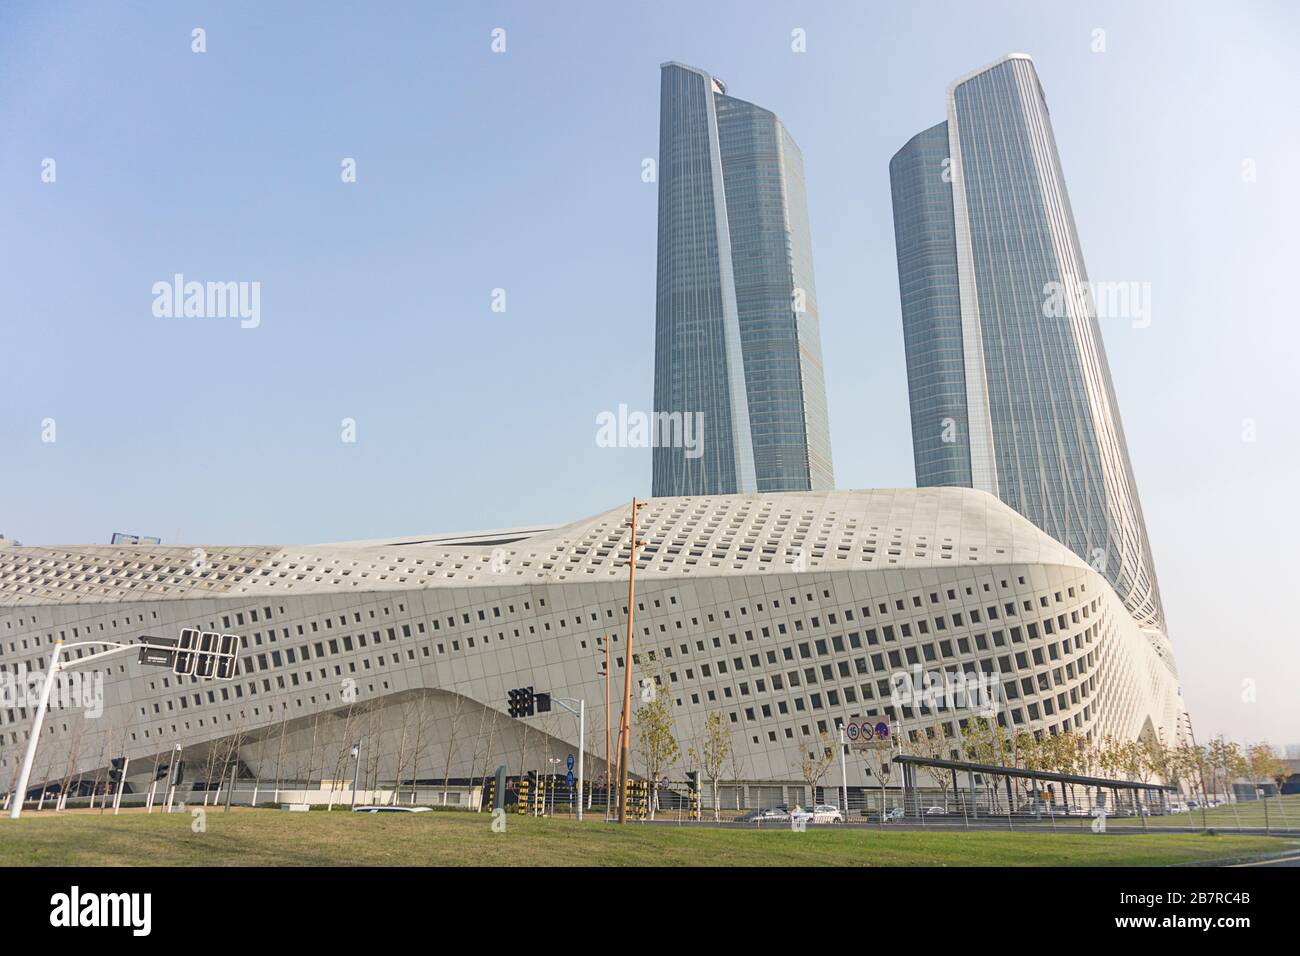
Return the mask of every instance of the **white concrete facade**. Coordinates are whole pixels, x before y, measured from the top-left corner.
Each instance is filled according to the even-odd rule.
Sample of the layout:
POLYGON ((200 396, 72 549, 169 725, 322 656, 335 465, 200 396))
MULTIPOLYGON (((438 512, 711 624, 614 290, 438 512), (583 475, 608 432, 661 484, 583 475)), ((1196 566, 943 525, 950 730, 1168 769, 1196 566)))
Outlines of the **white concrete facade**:
MULTIPOLYGON (((50 712, 31 784, 105 766, 110 756, 128 756, 135 774, 180 743, 192 769, 208 744, 241 735, 244 766, 291 779, 347 776, 335 754, 356 735, 372 741, 379 781, 402 777, 473 777, 505 763, 513 775, 576 748, 575 724, 564 712, 517 721, 506 716, 508 690, 524 686, 587 701, 588 752, 604 755, 603 640, 610 640, 614 699, 622 687, 627 601, 627 506, 561 527, 317 546, 191 548, 160 546, 8 547, 0 549, 0 672, 9 679, 42 671, 55 639, 135 641, 144 635, 175 637, 183 625, 240 634, 244 643, 239 676, 230 682, 196 681, 121 655, 102 664, 103 714, 65 708, 50 712), (423 742, 414 767, 408 760, 417 726, 423 742)), ((651 499, 639 515, 635 671, 670 696, 681 751, 698 742, 709 711, 722 711, 737 753, 736 775, 749 780, 798 780, 800 759, 840 720, 887 715, 890 674, 911 666, 995 673, 1006 698, 1001 715, 1018 728, 1127 737, 1160 732, 1175 740, 1181 703, 1168 639, 1135 623, 1109 583, 1081 559, 989 494, 964 488, 929 488, 651 499)), ((12 785, 32 711, 10 699, 0 707, 0 791, 12 785)), ((904 727, 961 719, 966 713, 904 714, 904 727)), ((587 777, 603 774, 603 762, 591 760, 587 777)))

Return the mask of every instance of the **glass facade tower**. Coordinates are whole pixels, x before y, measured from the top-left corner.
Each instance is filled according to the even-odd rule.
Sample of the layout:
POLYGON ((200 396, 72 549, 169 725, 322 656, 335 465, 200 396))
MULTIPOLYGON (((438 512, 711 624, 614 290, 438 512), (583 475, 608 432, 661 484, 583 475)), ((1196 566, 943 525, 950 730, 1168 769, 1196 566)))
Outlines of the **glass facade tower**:
POLYGON ((779 119, 769 111, 726 95, 725 84, 703 71, 673 62, 662 66, 654 409, 658 416, 700 414, 703 425, 703 447, 694 455, 658 434, 653 456, 652 494, 665 496, 832 489, 833 479, 818 316, 801 152, 779 119))
POLYGON ((892 158, 890 169, 917 484, 972 486, 996 495, 1105 574, 1138 622, 1163 631, 1164 619, 1153 563, 1110 374, 1043 92, 1030 57, 1015 53, 955 81, 947 93, 947 121, 916 135, 892 158))

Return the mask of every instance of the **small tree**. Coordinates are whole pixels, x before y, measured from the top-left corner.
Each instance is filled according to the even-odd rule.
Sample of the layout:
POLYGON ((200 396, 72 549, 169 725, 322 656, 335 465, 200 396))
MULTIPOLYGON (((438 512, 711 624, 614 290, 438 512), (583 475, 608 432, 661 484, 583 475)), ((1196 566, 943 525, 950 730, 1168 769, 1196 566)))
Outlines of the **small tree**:
POLYGON ((707 714, 704 737, 698 750, 694 747, 688 748, 688 755, 692 762, 698 763, 704 776, 710 781, 714 821, 719 820, 719 792, 720 782, 726 762, 732 748, 732 740, 730 732, 726 726, 721 711, 712 711, 707 714))
MULTIPOLYGON (((970 718, 962 733, 962 749, 965 757, 968 761, 989 765, 1008 766, 1009 757, 1014 748, 1005 731, 996 721, 980 716, 970 718)), ((989 774, 990 809, 997 810, 1000 803, 999 787, 1005 779, 1005 774, 989 774)))
POLYGON ((1276 783, 1280 794, 1281 786, 1287 776, 1286 767, 1267 743, 1262 742, 1248 747, 1245 757, 1247 773, 1253 785, 1258 786, 1269 781, 1276 783))
MULTIPOLYGON (((924 728, 910 743, 915 756, 938 760, 947 760, 949 747, 942 724, 936 720, 930 727, 924 728)), ((926 772, 940 789, 945 811, 948 805, 948 790, 952 783, 953 776, 950 769, 932 766, 925 766, 926 772)))
POLYGON ((805 753, 801 760, 800 768, 802 777, 810 789, 810 801, 816 805, 816 789, 821 779, 825 777, 835 762, 834 742, 827 732, 821 732, 818 737, 814 749, 805 753))
POLYGON ((671 712, 664 694, 656 693, 650 701, 636 711, 635 724, 637 731, 637 750, 651 784, 650 817, 653 821, 657 805, 659 783, 664 771, 680 758, 681 752, 674 734, 674 726, 671 712))

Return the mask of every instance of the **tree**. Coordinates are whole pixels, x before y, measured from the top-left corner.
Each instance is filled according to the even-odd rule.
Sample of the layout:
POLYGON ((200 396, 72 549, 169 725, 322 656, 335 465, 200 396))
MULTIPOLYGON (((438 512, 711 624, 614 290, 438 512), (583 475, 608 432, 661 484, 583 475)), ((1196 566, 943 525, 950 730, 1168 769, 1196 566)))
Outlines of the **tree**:
POLYGON ((812 803, 816 804, 816 788, 821 779, 827 775, 835 760, 834 743, 828 733, 823 732, 818 735, 815 749, 805 753, 801 760, 800 768, 802 777, 811 790, 810 799, 812 803))
POLYGON ((654 820, 654 815, 657 804, 659 783, 664 771, 680 758, 681 752, 674 735, 673 719, 665 694, 656 693, 650 701, 635 712, 635 724, 637 731, 637 751, 642 760, 644 770, 651 784, 650 819, 654 820))
MULTIPOLYGON (((921 730, 910 743, 916 756, 943 761, 948 758, 948 743, 945 737, 943 725, 937 720, 930 726, 921 730)), ((952 784, 952 771, 946 768, 926 766, 925 771, 940 789, 945 811, 948 805, 948 789, 952 784)))
POLYGON ((1189 743, 1183 743, 1173 749, 1171 765, 1178 780, 1186 783, 1193 797, 1199 795, 1204 801, 1206 790, 1204 777, 1205 763, 1205 755, 1202 749, 1189 743))
MULTIPOLYGON (((1014 748, 1013 742, 1009 740, 1005 731, 996 721, 980 716, 976 716, 969 719, 962 735, 962 747, 965 758, 971 762, 1005 767, 1014 748)), ((1006 779, 1004 774, 989 774, 991 808, 996 811, 1000 804, 999 785, 1006 779)))
POLYGON ((719 786, 725 764, 732 748, 732 738, 720 711, 712 711, 707 714, 704 736, 699 749, 692 747, 688 749, 688 755, 692 762, 698 763, 705 778, 710 780, 714 821, 719 820, 719 786))
POLYGON ((1221 734, 1206 743, 1206 764, 1211 773, 1211 792, 1219 793, 1219 782, 1221 777, 1225 794, 1232 794, 1232 779, 1248 775, 1248 765, 1240 747, 1237 743, 1226 740, 1221 734))
POLYGON ((1258 788, 1260 784, 1272 781, 1277 785, 1279 791, 1287 776, 1286 766, 1278 758, 1270 745, 1264 742, 1248 746, 1245 756, 1247 773, 1252 783, 1258 788))

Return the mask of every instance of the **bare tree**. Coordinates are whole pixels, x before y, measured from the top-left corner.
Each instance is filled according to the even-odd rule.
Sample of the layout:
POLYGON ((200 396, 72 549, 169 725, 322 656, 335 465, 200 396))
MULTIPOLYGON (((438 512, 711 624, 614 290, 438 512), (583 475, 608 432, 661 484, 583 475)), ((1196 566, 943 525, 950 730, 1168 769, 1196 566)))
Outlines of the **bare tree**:
POLYGON ((448 726, 449 727, 444 767, 441 803, 444 807, 447 802, 450 770, 457 747, 459 728, 464 716, 462 712, 465 698, 457 692, 455 696, 455 703, 448 726))
MULTIPOLYGON (((911 744, 916 755, 925 758, 939 760, 947 759, 948 747, 942 724, 936 720, 931 726, 921 729, 911 744)), ((942 767, 925 766, 926 772, 940 789, 945 812, 948 806, 948 790, 952 783, 952 771, 942 767)))
POLYGON ((834 743, 828 733, 821 732, 813 745, 814 749, 806 752, 802 755, 800 765, 801 776, 810 789, 810 803, 816 804, 816 790, 818 785, 833 765, 835 760, 834 743))
POLYGON ((285 740, 287 728, 287 708, 282 713, 282 717, 279 737, 276 767, 276 781, 274 799, 278 804, 283 781, 282 770, 285 745, 285 740))
POLYGON ((732 737, 720 711, 712 711, 707 714, 704 733, 699 748, 688 748, 688 755, 691 760, 698 763, 704 776, 710 783, 714 820, 719 821, 719 794, 720 782, 726 762, 732 751, 732 737))

